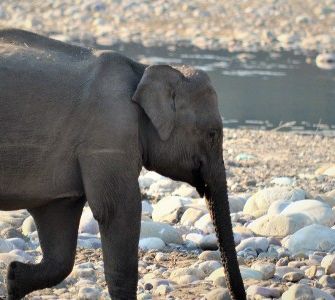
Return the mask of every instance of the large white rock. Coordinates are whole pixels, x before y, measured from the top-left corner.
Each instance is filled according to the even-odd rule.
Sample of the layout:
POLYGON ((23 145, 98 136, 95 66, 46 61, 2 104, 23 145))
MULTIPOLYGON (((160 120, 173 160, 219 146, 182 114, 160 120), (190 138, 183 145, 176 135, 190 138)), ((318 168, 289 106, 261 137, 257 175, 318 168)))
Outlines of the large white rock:
POLYGON ((17 210, 15 211, 0 211, 0 218, 1 222, 7 223, 11 225, 16 228, 20 227, 25 219, 29 216, 29 212, 28 214, 27 210, 17 210))
POLYGON ((175 228, 168 224, 164 223, 155 222, 147 221, 142 221, 141 224, 141 232, 140 236, 141 238, 152 237, 157 237, 161 239, 166 243, 169 244, 169 243, 182 244, 183 242, 181 235, 175 228))
POLYGON ((198 208, 190 207, 191 208, 187 208, 185 212, 183 214, 181 218, 180 223, 185 226, 193 226, 196 221, 206 213, 204 210, 198 208))
POLYGON ((201 230, 205 233, 214 233, 215 231, 210 214, 208 213, 199 218, 194 224, 194 227, 201 230))
POLYGON ((138 179, 140 188, 143 189, 148 189, 153 183, 158 181, 166 177, 164 177, 157 173, 152 171, 149 171, 144 174, 145 175, 140 175, 138 179))
POLYGON ((168 178, 163 177, 163 178, 151 184, 149 189, 147 193, 153 196, 156 197, 170 193, 178 187, 181 184, 168 178))
POLYGON ((274 202, 269 206, 267 214, 270 215, 276 215, 281 213, 286 207, 292 203, 293 202, 291 202, 287 200, 278 200, 274 202))
POLYGON ((294 201, 301 200, 305 198, 305 192, 301 189, 292 189, 288 187, 282 186, 276 186, 261 190, 256 193, 247 200, 243 210, 244 213, 257 217, 261 216, 267 213, 268 209, 272 203, 278 200, 287 200, 292 202, 294 201))
POLYGON ((236 248, 236 250, 237 252, 242 251, 247 248, 250 248, 255 249, 253 250, 259 249, 264 252, 267 251, 267 250, 269 246, 269 241, 264 237, 251 237, 241 241, 241 242, 236 248))
POLYGON ((230 213, 236 213, 242 211, 243 211, 244 206, 246 202, 246 199, 241 197, 229 197, 228 200, 229 201, 230 213))
POLYGON ((304 223, 291 216, 281 215, 264 215, 251 222, 247 227, 252 230, 255 234, 263 236, 271 237, 275 237, 282 238, 295 232, 303 227, 304 223))
POLYGON ((165 245, 164 241, 159 238, 155 237, 150 237, 152 238, 146 238, 140 239, 139 244, 139 248, 143 249, 144 250, 153 250, 151 249, 159 250, 163 249, 165 246, 165 245))
POLYGON ((163 222, 175 223, 179 221, 182 215, 186 208, 185 207, 185 203, 189 203, 191 201, 189 198, 185 198, 177 196, 169 196, 162 198, 157 204, 153 205, 152 218, 154 221, 163 222))
POLYGON ((148 201, 144 200, 142 202, 142 216, 151 216, 153 209, 152 205, 148 201))
POLYGON ((23 221, 22 226, 22 233, 27 236, 34 231, 36 231, 36 226, 34 220, 32 216, 29 216, 23 221))
POLYGON ((292 235, 288 238, 283 241, 283 246, 289 249, 293 253, 299 252, 322 251, 328 251, 335 246, 335 230, 329 228, 325 226, 317 224, 313 224, 299 230, 292 235))
POLYGON ((279 214, 289 216, 294 216, 295 218, 299 218, 304 221, 304 226, 306 226, 314 223, 323 225, 328 226, 333 226, 335 221, 335 216, 333 211, 331 207, 327 203, 316 200, 302 200, 291 203, 279 214))
POLYGON ((183 267, 185 268, 180 268, 176 269, 171 272, 170 277, 171 280, 176 282, 179 284, 185 283, 184 281, 185 279, 191 282, 196 280, 203 279, 206 277, 205 273, 201 270, 197 268, 191 267, 183 267), (188 277, 183 277, 185 276, 190 276, 188 277))
POLYGON ((7 253, 16 248, 14 244, 8 241, 1 238, 0 239, 0 253, 7 253))
POLYGON ((252 264, 251 268, 258 271, 262 273, 263 277, 263 280, 267 280, 273 277, 276 269, 274 264, 269 262, 257 261, 256 262, 252 264))
POLYGON ((83 233, 96 234, 99 232, 99 227, 98 223, 94 218, 91 210, 89 207, 85 207, 82 214, 80 221, 79 228, 79 233, 83 233))
POLYGON ((171 194, 174 195, 184 197, 195 198, 199 197, 199 195, 194 187, 191 186, 187 184, 182 184, 171 194))

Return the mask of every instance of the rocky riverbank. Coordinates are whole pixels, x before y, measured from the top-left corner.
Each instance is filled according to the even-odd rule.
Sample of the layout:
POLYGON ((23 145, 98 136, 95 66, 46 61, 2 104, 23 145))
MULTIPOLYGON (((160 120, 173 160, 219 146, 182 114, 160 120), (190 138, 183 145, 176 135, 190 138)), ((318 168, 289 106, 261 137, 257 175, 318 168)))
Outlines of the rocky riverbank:
POLYGON ((110 46, 118 42, 132 42, 141 43, 148 46, 165 44, 176 45, 192 45, 205 49, 228 49, 232 51, 276 51, 281 49, 302 51, 331 52, 335 50, 335 4, 333 0, 304 0, 289 1, 265 0, 237 1, 233 0, 219 1, 215 0, 203 1, 199 0, 193 1, 174 0, 168 1, 158 0, 152 1, 130 0, 123 1, 107 0, 79 0, 75 1, 57 0, 46 0, 26 1, 12 0, 0 2, 0 27, 17 27, 55 36, 64 40, 83 40, 102 45, 110 46))
MULTIPOLYGON (((291 133, 225 129, 224 154, 228 171, 229 199, 237 253, 245 286, 250 299, 335 299, 335 163, 334 159, 335 139, 321 136, 303 136, 291 133)), ((190 186, 144 170, 139 179, 142 195, 142 222, 139 258, 139 274, 138 299, 229 299, 215 238, 214 229, 204 202, 190 186)), ((104 279, 100 236, 97 224, 89 208, 85 207, 79 230, 77 258, 73 272, 56 287, 32 293, 27 299, 109 299, 104 279)), ((26 210, 11 212, 0 212, 0 297, 5 296, 5 279, 6 267, 10 261, 38 262, 41 258, 41 252, 34 222, 26 210)))

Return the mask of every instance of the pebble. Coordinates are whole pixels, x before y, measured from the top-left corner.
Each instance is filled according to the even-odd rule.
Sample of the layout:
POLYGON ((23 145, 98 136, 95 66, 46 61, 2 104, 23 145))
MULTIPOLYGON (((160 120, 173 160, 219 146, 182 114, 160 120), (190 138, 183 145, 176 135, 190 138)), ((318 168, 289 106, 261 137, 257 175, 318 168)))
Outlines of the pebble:
POLYGON ((276 267, 275 266, 273 263, 258 261, 254 263, 253 263, 251 267, 253 269, 261 272, 263 277, 263 280, 267 280, 273 277, 275 272, 276 267))
POLYGON ((325 270, 326 274, 331 274, 335 273, 335 254, 329 254, 324 257, 321 262, 321 268, 322 266, 325 270))
POLYGON ((219 288, 211 291, 205 295, 205 300, 231 300, 228 289, 224 288, 219 288))
POLYGON ((180 223, 185 226, 193 226, 195 222, 199 220, 205 213, 204 210, 202 210, 197 208, 189 207, 191 208, 187 208, 185 212, 183 214, 181 218, 180 223))
POLYGON ((171 243, 176 244, 182 244, 183 241, 181 235, 175 228, 170 225, 165 223, 146 221, 142 221, 141 224, 141 235, 140 233, 141 238, 154 237, 160 238, 161 239, 167 244, 171 243))
POLYGON ((267 250, 269 246, 269 241, 264 237, 251 237, 241 241, 241 243, 236 247, 236 251, 242 251, 246 249, 247 248, 251 248, 256 250, 258 249, 264 252, 267 251, 267 250))
POLYGON ((22 227, 22 233, 27 236, 31 233, 37 230, 36 227, 34 220, 32 216, 28 216, 23 222, 22 227))
POLYGON ((257 297, 257 295, 266 298, 279 298, 281 295, 281 291, 275 288, 264 287, 255 285, 250 285, 246 291, 247 295, 248 295, 251 297, 257 297))
POLYGON ((283 279, 290 282, 297 282, 303 278, 304 278, 304 274, 303 274, 300 272, 289 272, 285 274, 284 273, 283 279))
POLYGON ((83 287, 79 289, 78 294, 78 299, 81 300, 96 300, 100 299, 100 292, 98 289, 90 287, 83 287))
POLYGON ((284 292, 281 299, 284 300, 293 300, 291 299, 300 300, 315 300, 312 288, 306 285, 300 284, 294 284, 296 285, 292 285, 286 292, 284 292))
POLYGON ((163 198, 156 204, 153 207, 152 217, 153 221, 161 222, 176 223, 180 220, 181 217, 185 210, 184 206, 184 202, 188 201, 189 199, 188 198, 184 198, 177 196, 167 196, 163 198))

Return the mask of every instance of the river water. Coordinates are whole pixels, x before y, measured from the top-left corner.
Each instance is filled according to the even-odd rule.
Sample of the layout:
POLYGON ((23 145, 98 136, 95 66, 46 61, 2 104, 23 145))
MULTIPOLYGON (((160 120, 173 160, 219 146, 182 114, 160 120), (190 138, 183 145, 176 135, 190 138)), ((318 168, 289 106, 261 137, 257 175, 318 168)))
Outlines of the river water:
POLYGON ((334 135, 335 127, 335 71, 324 70, 320 69, 315 65, 314 60, 310 63, 306 63, 306 57, 292 52, 261 53, 230 53, 225 50, 210 51, 189 47, 146 47, 136 44, 123 44, 114 46, 112 49, 139 61, 151 64, 188 64, 207 71, 218 94, 220 103, 220 110, 224 118, 225 126, 235 128, 251 128, 299 131, 303 133, 322 133, 328 135, 334 135))

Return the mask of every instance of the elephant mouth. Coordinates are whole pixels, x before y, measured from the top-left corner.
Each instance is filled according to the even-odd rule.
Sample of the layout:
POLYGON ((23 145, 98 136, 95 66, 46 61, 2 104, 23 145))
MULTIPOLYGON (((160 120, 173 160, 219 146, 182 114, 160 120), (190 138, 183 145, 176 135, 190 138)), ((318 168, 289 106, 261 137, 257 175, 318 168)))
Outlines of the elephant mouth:
POLYGON ((208 196, 209 192, 208 186, 207 185, 203 177, 201 170, 201 165, 200 167, 194 170, 192 170, 193 184, 192 184, 196 189, 200 196, 203 197, 204 195, 208 196))

